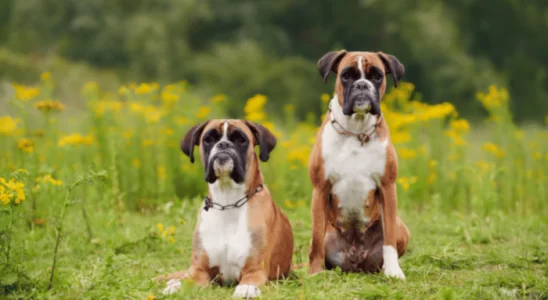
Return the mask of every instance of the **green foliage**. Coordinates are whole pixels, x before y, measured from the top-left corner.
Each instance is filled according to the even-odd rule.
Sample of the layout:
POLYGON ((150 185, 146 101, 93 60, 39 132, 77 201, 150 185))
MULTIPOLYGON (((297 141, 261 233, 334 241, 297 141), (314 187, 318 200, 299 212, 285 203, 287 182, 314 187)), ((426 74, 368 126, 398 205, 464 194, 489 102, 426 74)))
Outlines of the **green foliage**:
MULTIPOLYGON (((318 99, 310 92, 329 92, 332 84, 322 85, 314 63, 328 50, 337 49, 383 51, 398 56, 406 67, 405 79, 415 84, 426 102, 435 103, 451 100, 463 114, 474 117, 482 114, 482 108, 471 100, 476 90, 485 88, 490 84, 507 85, 514 96, 511 104, 517 119, 540 119, 547 108, 548 85, 546 48, 548 23, 545 17, 548 5, 541 0, 522 2, 511 0, 460 1, 414 0, 377 1, 373 0, 348 0, 342 6, 329 1, 302 0, 298 1, 237 0, 139 1, 117 0, 113 1, 19 0, 0 3, 0 45, 15 51, 37 55, 59 54, 74 61, 83 61, 100 68, 116 68, 126 80, 144 80, 175 81, 184 78, 206 91, 221 89, 233 100, 229 109, 235 115, 244 100, 256 93, 263 93, 275 100, 268 109, 278 115, 285 103, 297 103, 296 115, 303 120, 308 112, 321 113, 315 104, 318 99)), ((6 77, 20 80, 21 66, 6 77)))

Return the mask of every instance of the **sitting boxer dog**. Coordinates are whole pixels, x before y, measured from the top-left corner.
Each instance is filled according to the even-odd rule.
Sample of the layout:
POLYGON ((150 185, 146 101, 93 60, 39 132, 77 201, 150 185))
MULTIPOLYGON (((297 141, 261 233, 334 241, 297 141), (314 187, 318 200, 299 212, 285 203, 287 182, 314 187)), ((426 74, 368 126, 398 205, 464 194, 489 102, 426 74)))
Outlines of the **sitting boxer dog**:
POLYGON ((266 162, 276 143, 276 139, 270 131, 261 125, 242 120, 212 120, 191 128, 182 141, 182 151, 194 162, 193 150, 195 145, 199 145, 201 159, 205 169, 205 180, 208 184, 209 193, 199 214, 193 238, 192 262, 189 270, 171 274, 159 279, 169 280, 163 294, 171 294, 180 287, 180 279, 191 278, 202 287, 212 281, 225 285, 238 282, 233 297, 253 298, 261 295, 259 287, 268 281, 288 276, 291 268, 293 248, 293 233, 288 219, 273 201, 270 193, 263 181, 255 146, 259 144, 261 161, 266 162))
POLYGON ((310 274, 337 267, 346 272, 358 272, 371 273, 378 272, 382 269, 387 276, 406 279, 399 265, 398 258, 405 253, 409 237, 409 232, 406 226, 397 215, 397 197, 396 193, 397 159, 394 147, 390 141, 390 133, 380 108, 380 102, 385 92, 387 83, 386 76, 391 73, 395 86, 404 73, 404 67, 396 57, 379 52, 349 52, 342 50, 325 54, 318 62, 319 71, 326 84, 330 72, 337 74, 334 97, 330 101, 329 110, 318 133, 315 145, 311 153, 309 164, 309 175, 313 185, 312 214, 313 223, 312 238, 309 257, 310 262, 310 274))

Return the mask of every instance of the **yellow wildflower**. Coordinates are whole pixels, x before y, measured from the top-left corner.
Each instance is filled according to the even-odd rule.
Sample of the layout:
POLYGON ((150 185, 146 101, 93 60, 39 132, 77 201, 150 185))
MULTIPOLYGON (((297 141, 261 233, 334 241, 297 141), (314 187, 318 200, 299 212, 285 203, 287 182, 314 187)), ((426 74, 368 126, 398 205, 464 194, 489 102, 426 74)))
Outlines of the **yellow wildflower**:
POLYGON ((176 123, 180 125, 184 125, 188 123, 190 121, 187 118, 183 117, 175 117, 174 116, 173 121, 176 123))
POLYGON ((10 203, 12 195, 9 193, 3 185, 0 185, 0 203, 6 205, 7 205, 10 203))
POLYGON ((6 205, 10 203, 11 199, 15 197, 14 202, 15 204, 19 204, 23 202, 26 198, 24 190, 24 186, 25 186, 23 182, 17 181, 15 179, 11 179, 7 182, 4 178, 0 177, 0 202, 6 205))
POLYGON ((46 80, 50 79, 51 75, 51 72, 43 72, 40 76, 40 80, 43 81, 48 81, 46 80))
POLYGON ((164 225, 162 223, 158 223, 157 226, 158 230, 162 232, 165 230, 164 225))
POLYGON ((463 119, 459 119, 457 120, 452 120, 450 124, 451 129, 455 131, 456 132, 468 132, 470 128, 470 126, 467 120, 463 119))
POLYGON ((429 166, 432 170, 433 169, 437 166, 437 161, 435 160, 430 160, 429 162, 429 166))
POLYGON ((390 138, 393 144, 402 144, 411 141, 411 136, 408 131, 403 131, 399 132, 394 132, 393 135, 392 133, 390 138))
POLYGON ((25 86, 23 85, 13 84, 13 88, 15 89, 15 98, 21 101, 28 101, 36 97, 40 94, 40 90, 38 88, 25 86))
POLYGON ((287 158, 290 162, 296 161, 300 162, 303 167, 306 167, 308 164, 309 157, 311 150, 312 149, 308 146, 303 145, 303 146, 296 147, 294 148, 288 153, 287 158))
POLYGON ((406 148, 401 148, 397 151, 399 152, 399 156, 404 160, 415 158, 417 154, 417 151, 412 149, 406 148))
POLYGON ((211 111, 211 108, 207 106, 200 106, 197 113, 196 112, 196 117, 199 119, 203 119, 207 117, 211 111))
POLYGON ((46 101, 41 101, 37 102, 34 106, 39 110, 43 112, 48 112, 61 111, 65 108, 63 104, 57 101, 49 100, 44 100, 46 101))
POLYGON ((482 171, 486 172, 490 169, 490 165, 487 162, 483 161, 477 161, 476 164, 476 166, 482 170, 482 171))
POLYGON ((169 243, 174 243, 175 239, 174 241, 174 237, 170 237, 169 239, 169 243))
POLYGON ((66 135, 61 137, 61 138, 58 142, 58 146, 63 146, 70 145, 74 146, 81 145, 89 145, 93 143, 93 138, 91 135, 83 136, 79 134, 75 133, 75 134, 66 135))
POLYGON ((141 165, 141 161, 137 158, 134 158, 131 163, 132 163, 133 167, 137 169, 140 169, 142 164, 141 165))
POLYGON ((489 109, 493 109, 499 107, 508 102, 509 96, 508 92, 505 88, 497 89, 496 85, 491 85, 488 89, 488 93, 478 92, 475 97, 480 101, 485 108, 489 109))
POLYGON ((432 184, 436 181, 437 177, 437 176, 435 172, 430 172, 430 173, 427 178, 427 182, 428 184, 432 184))
POLYGON ((33 142, 30 139, 26 138, 22 138, 24 139, 20 139, 17 143, 17 146, 22 152, 27 153, 32 153, 34 150, 34 146, 33 142))
POLYGON ((166 178, 166 168, 163 166, 158 166, 156 170, 157 176, 160 180, 165 180, 166 178))
POLYGON ((329 102, 331 99, 330 95, 326 93, 325 93, 320 96, 322 97, 320 97, 322 102, 325 103, 329 102))
POLYGON ((154 140, 148 139, 146 139, 142 141, 142 145, 145 147, 147 147, 153 145, 154 145, 154 140))
POLYGON ((294 208, 295 206, 291 200, 287 200, 287 198, 284 202, 284 205, 289 208, 294 208))
POLYGON ((505 153, 505 151, 500 149, 496 144, 492 143, 487 143, 482 146, 482 148, 483 150, 490 153, 499 158, 500 158, 504 157, 505 153))
POLYGON ((262 125, 268 129, 268 130, 272 132, 272 133, 276 138, 280 138, 282 135, 282 133, 276 129, 275 125, 271 122, 264 122, 262 125))
POLYGON ((166 130, 165 128, 163 132, 164 134, 165 135, 172 135, 174 132, 174 130, 170 128, 166 128, 166 130))
POLYGON ((226 99, 226 95, 222 94, 218 94, 211 98, 211 102, 216 103, 220 103, 225 101, 226 99))
POLYGON ((99 92, 100 90, 99 84, 96 82, 88 82, 83 85, 81 93, 85 95, 88 94, 94 94, 99 92))
POLYGON ((124 96, 129 94, 130 93, 130 89, 127 86, 123 85, 119 88, 118 92, 120 96, 124 96))
POLYGON ((246 119, 252 121, 259 122, 266 119, 266 115, 263 111, 263 108, 267 101, 267 97, 260 94, 258 94, 248 99, 244 108, 245 116, 246 119))
POLYGON ((539 160, 543 159, 542 158, 542 153, 538 151, 533 154, 534 159, 539 160))
POLYGON ((416 183, 417 179, 418 178, 414 176, 412 177, 399 177, 397 180, 398 184, 400 184, 404 190, 408 190, 412 184, 416 183))
POLYGON ((146 83, 140 83, 134 90, 135 94, 140 95, 144 95, 149 94, 153 92, 155 87, 157 88, 157 86, 152 84, 153 85, 146 83))
POLYGON ((17 127, 17 123, 20 121, 17 119, 13 119, 12 117, 8 116, 2 116, 4 117, 0 117, 0 135, 10 135, 16 131, 17 127))

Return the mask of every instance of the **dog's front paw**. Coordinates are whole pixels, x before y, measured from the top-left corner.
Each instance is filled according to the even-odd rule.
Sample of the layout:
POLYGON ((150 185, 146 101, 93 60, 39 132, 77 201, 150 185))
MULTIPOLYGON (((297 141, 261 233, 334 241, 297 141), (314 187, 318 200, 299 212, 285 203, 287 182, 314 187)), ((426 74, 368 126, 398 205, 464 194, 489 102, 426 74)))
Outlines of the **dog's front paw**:
POLYGON ((181 288, 181 281, 178 279, 172 279, 168 281, 167 284, 166 288, 163 289, 162 294, 167 295, 169 295, 174 293, 181 288))
POLYGON ((255 286, 251 285, 241 284, 237 286, 233 295, 233 297, 238 298, 242 298, 249 299, 259 297, 261 296, 261 292, 259 288, 255 286))
POLYGON ((405 280, 405 276, 402 270, 398 264, 394 265, 390 265, 384 264, 383 269, 385 275, 389 277, 394 277, 403 280, 405 280))
POLYGON ((391 246, 383 246, 383 261, 384 259, 383 268, 384 274, 389 277, 394 277, 405 281, 405 276, 402 270, 399 265, 398 258, 398 254, 395 248, 391 246))

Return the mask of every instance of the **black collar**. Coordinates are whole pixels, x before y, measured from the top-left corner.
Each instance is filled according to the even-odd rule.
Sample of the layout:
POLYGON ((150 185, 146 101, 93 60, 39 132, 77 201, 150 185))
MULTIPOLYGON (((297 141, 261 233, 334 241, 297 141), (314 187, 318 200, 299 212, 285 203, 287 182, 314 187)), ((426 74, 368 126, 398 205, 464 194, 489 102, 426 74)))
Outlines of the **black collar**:
POLYGON ((249 201, 249 199, 257 193, 263 190, 263 184, 261 183, 252 191, 248 194, 242 198, 231 204, 226 205, 222 205, 218 203, 212 201, 212 199, 207 196, 204 199, 204 210, 207 211, 211 208, 214 209, 223 210, 242 207, 243 205, 249 201))

